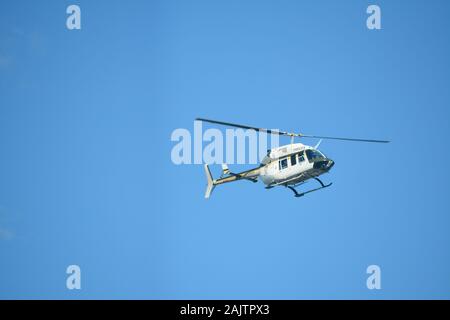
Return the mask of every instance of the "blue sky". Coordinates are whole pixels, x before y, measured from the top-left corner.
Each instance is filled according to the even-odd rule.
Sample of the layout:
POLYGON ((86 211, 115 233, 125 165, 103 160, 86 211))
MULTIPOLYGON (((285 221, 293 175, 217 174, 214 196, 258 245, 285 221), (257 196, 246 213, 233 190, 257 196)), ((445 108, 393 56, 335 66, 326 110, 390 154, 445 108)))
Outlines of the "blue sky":
POLYGON ((448 1, 230 1, 10 1, 0 4, 0 298, 98 298, 251 299, 354 298, 358 299, 399 298, 450 298, 449 202, 448 189, 449 86, 450 26, 448 1), (285 188, 265 190, 262 184, 240 183, 218 187, 209 202, 203 198, 206 181, 201 165, 173 165, 170 158, 172 131, 177 128, 192 129, 195 116, 313 134, 390 139, 393 143, 382 145, 324 141, 320 149, 337 163, 324 180, 334 186, 298 200, 285 188), (372 32, 366 28, 366 7, 375 2, 382 10, 382 30, 372 32), (82 269, 82 290, 66 290, 66 266, 77 263, 82 269), (69 31, 66 27, 66 7, 72 3, 81 6, 82 30, 69 31), (378 264, 382 272, 382 290, 376 291, 366 289, 366 266, 378 264))

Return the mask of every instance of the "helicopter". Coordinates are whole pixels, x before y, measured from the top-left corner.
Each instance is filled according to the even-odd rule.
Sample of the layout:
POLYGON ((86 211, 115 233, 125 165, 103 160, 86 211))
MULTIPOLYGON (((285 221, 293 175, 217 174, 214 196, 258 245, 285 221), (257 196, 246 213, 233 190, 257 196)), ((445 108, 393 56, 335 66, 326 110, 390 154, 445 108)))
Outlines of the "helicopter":
POLYGON ((295 197, 301 197, 315 191, 330 187, 332 183, 325 184, 319 177, 325 173, 329 172, 336 163, 326 155, 317 149, 323 139, 375 143, 388 143, 391 141, 383 140, 361 139, 310 135, 299 133, 294 133, 270 129, 261 128, 202 118, 197 118, 194 120, 226 126, 252 130, 283 136, 287 136, 291 138, 291 144, 271 149, 267 151, 267 155, 263 158, 259 166, 255 168, 237 173, 231 172, 226 164, 222 164, 222 174, 218 179, 214 179, 207 163, 204 167, 207 180, 207 186, 205 194, 206 199, 210 198, 212 192, 216 186, 227 183, 243 180, 247 180, 255 183, 261 180, 265 185, 266 190, 279 186, 286 187, 293 191, 295 197), (312 179, 316 180, 320 186, 306 191, 300 192, 296 188, 312 179), (294 138, 311 138, 320 139, 316 146, 311 146, 300 143, 294 143, 294 138))

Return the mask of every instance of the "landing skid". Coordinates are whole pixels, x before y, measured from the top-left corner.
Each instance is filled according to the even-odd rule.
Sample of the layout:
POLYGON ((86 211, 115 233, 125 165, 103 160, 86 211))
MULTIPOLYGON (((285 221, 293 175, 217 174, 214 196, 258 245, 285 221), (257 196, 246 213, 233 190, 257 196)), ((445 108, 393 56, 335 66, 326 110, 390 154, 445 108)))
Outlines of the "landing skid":
POLYGON ((326 184, 326 185, 318 178, 313 178, 316 180, 321 184, 321 187, 310 190, 300 193, 293 187, 291 186, 286 186, 294 192, 296 198, 297 197, 301 197, 309 193, 323 189, 328 187, 332 185, 332 183, 326 184))

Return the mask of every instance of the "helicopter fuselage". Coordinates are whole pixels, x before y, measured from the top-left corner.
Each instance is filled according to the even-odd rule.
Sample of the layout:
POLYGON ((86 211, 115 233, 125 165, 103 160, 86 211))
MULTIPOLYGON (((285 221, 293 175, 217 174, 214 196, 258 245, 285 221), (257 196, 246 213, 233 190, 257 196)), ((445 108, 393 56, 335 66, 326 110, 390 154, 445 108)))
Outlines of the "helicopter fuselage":
POLYGON ((328 158, 318 150, 313 147, 298 143, 286 145, 269 151, 267 156, 263 160, 260 168, 259 177, 266 186, 266 188, 282 185, 286 186, 291 185, 293 186, 301 184, 308 180, 319 176, 329 171, 334 166, 334 161, 328 158))

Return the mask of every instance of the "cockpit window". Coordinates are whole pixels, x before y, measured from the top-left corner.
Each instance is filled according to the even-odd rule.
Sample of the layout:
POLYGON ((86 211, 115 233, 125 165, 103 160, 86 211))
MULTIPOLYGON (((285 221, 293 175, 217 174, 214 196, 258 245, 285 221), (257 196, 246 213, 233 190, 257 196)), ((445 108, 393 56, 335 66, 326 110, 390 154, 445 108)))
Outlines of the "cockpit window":
POLYGON ((304 156, 304 152, 302 150, 302 152, 298 154, 298 161, 299 163, 304 161, 305 160, 304 156))
POLYGON ((310 162, 316 162, 314 161, 325 159, 325 157, 320 151, 312 149, 308 149, 307 151, 306 149, 306 154, 309 161, 310 162))

